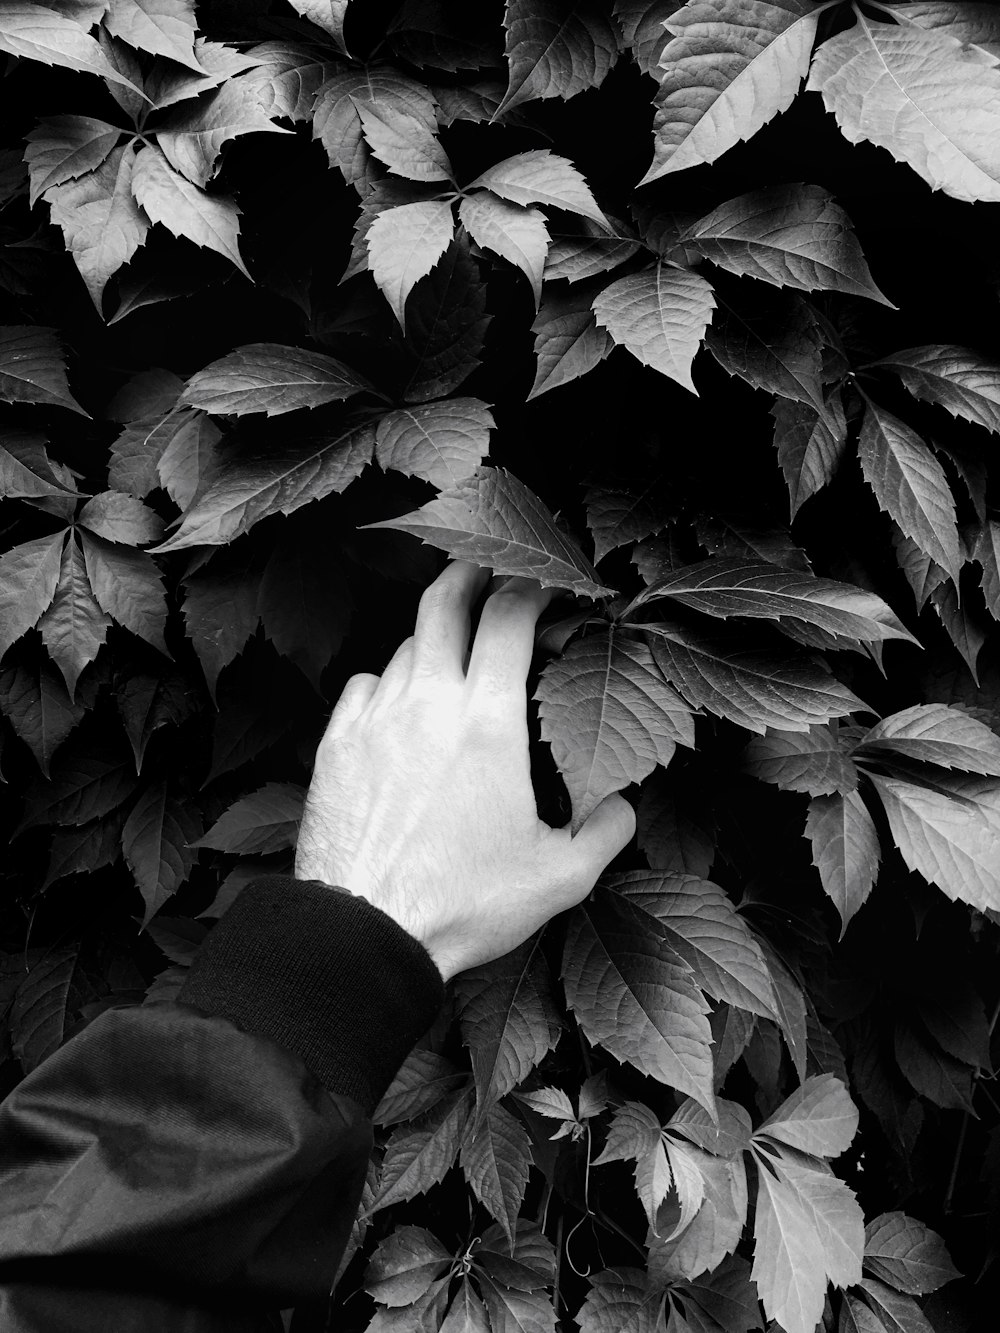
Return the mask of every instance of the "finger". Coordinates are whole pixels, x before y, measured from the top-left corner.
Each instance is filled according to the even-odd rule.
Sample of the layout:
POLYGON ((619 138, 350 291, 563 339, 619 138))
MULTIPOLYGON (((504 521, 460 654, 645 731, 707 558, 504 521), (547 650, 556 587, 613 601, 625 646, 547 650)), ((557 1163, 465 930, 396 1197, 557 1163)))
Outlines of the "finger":
POLYGON ((324 740, 338 737, 358 718, 380 683, 380 676, 368 673, 360 673, 351 677, 346 684, 338 700, 324 736, 324 740))
POLYGON ((410 678, 412 667, 414 644, 414 636, 410 636, 401 643, 382 674, 378 690, 379 698, 387 698, 399 692, 410 678))
POLYGON ((541 588, 537 581, 523 578, 511 578, 488 597, 483 607, 471 652, 468 669, 468 681, 474 692, 504 695, 523 695, 534 646, 535 629, 539 616, 554 594, 554 590, 541 588))
POLYGON ((606 867, 630 842, 636 830, 636 815, 630 803, 620 793, 607 796, 587 819, 569 844, 580 859, 581 874, 588 883, 588 892, 606 867))
POLYGON ((415 674, 460 678, 463 674, 463 663, 469 640, 472 608, 487 582, 490 572, 470 562, 452 561, 421 596, 415 628, 412 665, 415 674))

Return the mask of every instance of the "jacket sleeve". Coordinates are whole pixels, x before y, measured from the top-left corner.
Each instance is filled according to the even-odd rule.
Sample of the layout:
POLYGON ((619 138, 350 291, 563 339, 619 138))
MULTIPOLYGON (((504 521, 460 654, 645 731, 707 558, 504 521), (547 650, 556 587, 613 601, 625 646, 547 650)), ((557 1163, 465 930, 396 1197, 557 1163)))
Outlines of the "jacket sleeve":
POLYGON ((30 1074, 0 1106, 0 1328, 6 1333, 248 1333, 274 1328, 280 1308, 325 1305, 358 1207, 372 1144, 372 1112, 410 1048, 435 1019, 445 996, 441 975, 423 946, 369 902, 324 885, 274 876, 248 886, 202 944, 177 1000, 106 1011, 30 1074))

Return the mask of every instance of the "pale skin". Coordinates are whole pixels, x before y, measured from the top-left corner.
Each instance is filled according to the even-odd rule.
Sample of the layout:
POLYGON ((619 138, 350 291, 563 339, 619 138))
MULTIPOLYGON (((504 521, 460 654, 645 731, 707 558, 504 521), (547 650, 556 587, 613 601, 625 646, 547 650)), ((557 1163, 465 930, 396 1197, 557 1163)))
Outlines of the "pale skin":
POLYGON ((628 844, 636 827, 632 807, 621 795, 608 796, 575 834, 539 819, 529 766, 526 684, 538 618, 553 594, 531 579, 509 578, 488 594, 471 644, 471 612, 489 582, 489 571, 456 560, 422 593, 414 633, 402 643, 382 675, 356 674, 346 684, 318 749, 296 851, 295 876, 345 888, 383 910, 426 947, 446 982, 458 973, 509 952, 557 914, 583 901, 608 863, 628 844))

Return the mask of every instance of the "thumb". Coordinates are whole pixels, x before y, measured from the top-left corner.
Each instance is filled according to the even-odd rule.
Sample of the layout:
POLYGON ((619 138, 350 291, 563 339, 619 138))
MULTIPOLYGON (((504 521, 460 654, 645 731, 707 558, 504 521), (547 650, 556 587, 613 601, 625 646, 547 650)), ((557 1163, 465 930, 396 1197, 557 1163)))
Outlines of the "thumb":
POLYGON ((572 840, 572 844, 593 883, 612 859, 631 841, 636 829, 636 815, 630 803, 620 794, 612 794, 605 798, 586 820, 572 840))

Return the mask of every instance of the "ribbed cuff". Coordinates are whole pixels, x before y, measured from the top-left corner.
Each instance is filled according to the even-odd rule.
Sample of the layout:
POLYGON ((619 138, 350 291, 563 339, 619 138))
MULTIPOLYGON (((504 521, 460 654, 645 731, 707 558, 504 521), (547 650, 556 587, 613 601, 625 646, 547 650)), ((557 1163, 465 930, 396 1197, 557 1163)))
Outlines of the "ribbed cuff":
POLYGON ((364 899, 320 883, 275 875, 261 878, 245 888, 200 946, 177 1000, 208 1013, 224 1016, 243 1030, 263 1034, 298 1055, 329 1091, 352 1097, 370 1115, 415 1043, 434 1021, 444 1001, 444 979, 426 949, 391 917, 364 899))

